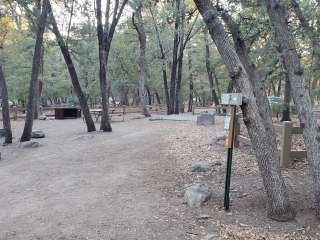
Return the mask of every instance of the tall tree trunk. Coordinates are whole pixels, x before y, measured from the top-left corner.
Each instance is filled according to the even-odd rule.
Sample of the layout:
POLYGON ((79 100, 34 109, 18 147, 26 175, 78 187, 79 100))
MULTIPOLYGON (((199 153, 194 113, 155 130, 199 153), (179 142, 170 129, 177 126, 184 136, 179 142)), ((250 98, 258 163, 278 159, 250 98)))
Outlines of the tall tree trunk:
POLYGON ((161 100, 158 92, 156 90, 155 92, 156 97, 157 101, 157 104, 161 104, 161 100))
POLYGON ((167 114, 170 114, 171 110, 170 109, 170 99, 168 83, 167 77, 166 62, 166 58, 162 42, 160 37, 160 33, 155 20, 153 12, 151 8, 149 8, 150 13, 153 21, 153 25, 156 31, 156 34, 161 55, 162 74, 163 79, 165 96, 167 108, 167 114))
POLYGON ((123 0, 120 5, 120 0, 113 0, 114 6, 112 20, 109 25, 110 9, 110 0, 107 0, 105 18, 105 23, 103 27, 102 21, 101 0, 96 0, 96 12, 97 26, 97 30, 99 49, 99 57, 100 69, 99 71, 100 87, 102 102, 102 113, 100 129, 103 131, 109 132, 113 130, 112 129, 110 121, 109 110, 109 99, 111 87, 110 81, 107 74, 108 72, 108 62, 111 45, 116 28, 125 6, 129 0, 123 0))
POLYGON ((52 25, 52 29, 51 29, 55 36, 61 52, 64 58, 65 63, 69 73, 71 81, 74 91, 78 98, 81 110, 85 120, 88 132, 96 131, 95 125, 91 115, 90 112, 86 97, 81 87, 76 70, 72 59, 68 48, 60 32, 51 7, 50 0, 49 3, 49 10, 50 24, 52 25))
POLYGON ((291 95, 290 82, 289 77, 287 72, 285 72, 285 77, 284 94, 284 108, 282 113, 282 117, 281 121, 291 121, 290 112, 290 107, 291 95))
POLYGON ((298 113, 301 126, 303 129, 303 135, 307 153, 307 157, 313 178, 315 199, 316 214, 320 219, 320 129, 318 128, 316 119, 313 113, 311 101, 301 65, 296 49, 294 39, 288 27, 288 13, 286 7, 281 4, 279 0, 270 0, 265 2, 274 33, 279 47, 278 48, 281 54, 286 70, 287 70, 290 82, 292 96, 297 108, 298 113))
POLYGON ((247 72, 235 50, 230 43, 228 36, 219 18, 219 14, 217 10, 212 4, 210 0, 194 0, 194 1, 202 16, 224 62, 225 63, 231 77, 235 82, 237 89, 241 90, 244 97, 244 101, 241 107, 243 114, 244 122, 247 128, 256 156, 268 200, 268 216, 273 219, 280 221, 285 221, 294 218, 295 214, 290 204, 285 183, 280 170, 279 155, 275 145, 271 143, 271 139, 268 135, 270 134, 266 129, 258 108, 253 89, 247 72))
POLYGON ((110 47, 109 43, 104 41, 105 35, 102 20, 101 4, 101 0, 96 0, 96 8, 97 26, 97 30, 99 49, 99 67, 100 65, 99 73, 100 85, 102 112, 100 130, 108 132, 111 132, 112 130, 109 113, 109 102, 110 88, 110 84, 107 77, 107 61, 110 47))
POLYGON ((259 106, 258 110, 262 119, 267 132, 269 132, 269 136, 272 138, 271 141, 275 146, 276 143, 274 131, 272 123, 272 117, 270 105, 267 96, 266 92, 261 79, 260 73, 255 65, 250 58, 249 53, 249 49, 245 41, 242 37, 239 25, 234 21, 232 17, 227 11, 223 11, 221 16, 223 20, 229 29, 231 33, 235 47, 236 52, 239 57, 241 62, 245 68, 252 86, 254 94, 256 98, 257 105, 259 106))
POLYGON ((174 112, 175 102, 176 84, 178 61, 179 38, 180 16, 180 6, 181 0, 175 0, 175 19, 174 38, 173 48, 172 59, 171 73, 170 92, 170 105, 169 114, 173 114, 174 112))
POLYGON ((192 112, 193 110, 193 100, 194 96, 193 91, 194 91, 193 80, 192 63, 192 54, 191 49, 188 54, 188 61, 189 77, 189 95, 188 108, 188 112, 192 112))
POLYGON ((11 144, 12 142, 12 134, 10 118, 9 103, 7 87, 4 74, 2 69, 2 65, 0 63, 0 85, 2 101, 2 110, 3 126, 6 132, 4 144, 11 144))
POLYGON ((205 28, 204 33, 205 51, 205 59, 207 72, 208 76, 210 91, 211 97, 210 95, 211 100, 210 98, 211 103, 214 103, 217 107, 219 104, 219 98, 216 92, 215 88, 214 84, 215 86, 214 78, 216 78, 216 75, 213 67, 211 63, 210 56, 210 52, 208 36, 208 32, 207 28, 205 28))
POLYGON ((138 34, 139 41, 140 45, 140 51, 139 64, 140 72, 139 89, 140 105, 142 110, 142 114, 146 117, 150 117, 151 116, 148 109, 147 110, 146 97, 145 85, 146 71, 146 37, 143 20, 141 10, 142 12, 142 4, 140 3, 132 17, 132 21, 135 28, 138 34), (137 22, 135 22, 135 17, 137 18, 137 22))
POLYGON ((175 93, 174 108, 174 112, 175 114, 179 114, 181 107, 180 109, 181 99, 181 90, 182 74, 183 64, 184 52, 185 24, 185 5, 184 0, 180 0, 180 4, 179 15, 180 19, 179 34, 179 40, 178 69, 177 76, 175 93))
MULTIPOLYGON (((305 17, 303 13, 297 0, 291 0, 291 5, 295 14, 299 21, 301 26, 305 32, 310 41, 311 41, 314 52, 315 58, 314 56, 315 62, 315 71, 319 72, 320 60, 320 46, 319 39, 318 34, 319 36, 319 31, 312 26, 305 17)), ((317 90, 318 77, 316 76, 312 82, 311 93, 311 101, 313 105, 315 99, 317 95, 317 90)))
POLYGON ((35 108, 35 103, 37 100, 37 86, 39 85, 39 81, 38 77, 40 68, 41 55, 43 42, 43 34, 44 34, 49 6, 48 0, 44 0, 41 13, 37 20, 37 30, 35 48, 33 58, 32 71, 30 85, 29 90, 28 101, 26 111, 26 118, 23 132, 21 138, 21 142, 28 141, 31 139, 34 116, 35 108))

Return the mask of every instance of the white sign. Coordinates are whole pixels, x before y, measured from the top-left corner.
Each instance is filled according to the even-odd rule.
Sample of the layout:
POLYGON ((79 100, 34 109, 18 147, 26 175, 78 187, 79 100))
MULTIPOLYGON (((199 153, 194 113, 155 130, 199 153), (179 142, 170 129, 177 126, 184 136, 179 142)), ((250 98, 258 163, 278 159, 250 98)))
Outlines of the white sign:
POLYGON ((226 94, 222 94, 221 100, 221 104, 224 105, 232 105, 241 106, 242 104, 242 94, 240 93, 228 93, 226 94))

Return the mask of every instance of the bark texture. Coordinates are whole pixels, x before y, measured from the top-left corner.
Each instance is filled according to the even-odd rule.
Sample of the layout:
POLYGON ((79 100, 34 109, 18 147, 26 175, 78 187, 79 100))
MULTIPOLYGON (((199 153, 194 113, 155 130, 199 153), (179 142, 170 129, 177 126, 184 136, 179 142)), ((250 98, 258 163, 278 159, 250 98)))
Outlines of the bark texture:
POLYGON ((38 77, 40 69, 41 56, 43 41, 43 36, 45 29, 49 7, 48 0, 44 0, 43 3, 41 13, 37 20, 37 30, 35 47, 33 57, 32 70, 30 83, 26 111, 26 118, 23 132, 20 140, 21 142, 28 141, 31 139, 32 130, 35 110, 35 104, 37 100, 37 90, 39 83, 38 77))
POLYGON ((2 69, 2 65, 0 63, 0 84, 2 103, 2 110, 3 126, 5 130, 6 133, 5 138, 4 145, 11 144, 12 142, 12 132, 11 127, 10 114, 9 103, 7 87, 4 74, 2 69))
POLYGON ((301 126, 303 129, 303 135, 307 153, 307 157, 313 178, 316 214, 319 219, 320 217, 320 131, 313 113, 311 101, 306 82, 304 78, 303 70, 300 64, 300 61, 297 53, 294 39, 288 27, 288 13, 286 7, 277 0, 270 0, 265 2, 276 40, 278 44, 278 49, 282 57, 290 81, 292 96, 297 108, 298 113, 301 126))
POLYGON ((146 66, 147 68, 146 59, 146 37, 142 15, 142 4, 140 3, 135 12, 133 15, 132 20, 134 26, 138 34, 138 35, 140 46, 139 66, 140 70, 139 89, 140 105, 142 110, 142 114, 146 117, 150 117, 151 116, 147 107, 146 100, 145 82, 146 76, 146 66), (135 20, 136 17, 137 23, 135 20))
MULTIPOLYGON (((212 65, 210 58, 210 52, 208 35, 208 31, 206 28, 204 31, 205 53, 205 59, 207 72, 208 76, 211 98, 211 103, 214 103, 217 107, 219 104, 219 98, 216 91, 215 87, 215 82, 217 82, 216 77, 217 79, 214 67, 212 65)), ((217 89, 219 87, 217 86, 216 86, 217 89)))
POLYGON ((268 216, 273 219, 280 221, 286 221, 294 218, 295 214, 290 204, 285 183, 280 171, 279 154, 277 150, 272 143, 259 112, 256 100, 254 95, 254 91, 249 79, 249 76, 234 48, 229 41, 228 36, 219 18, 219 14, 217 10, 212 4, 210 0, 194 0, 194 1, 202 16, 223 60, 226 65, 229 72, 230 76, 235 82, 237 89, 241 91, 244 97, 244 102, 241 108, 243 113, 244 122, 247 128, 256 156, 266 193, 268 206, 268 216))

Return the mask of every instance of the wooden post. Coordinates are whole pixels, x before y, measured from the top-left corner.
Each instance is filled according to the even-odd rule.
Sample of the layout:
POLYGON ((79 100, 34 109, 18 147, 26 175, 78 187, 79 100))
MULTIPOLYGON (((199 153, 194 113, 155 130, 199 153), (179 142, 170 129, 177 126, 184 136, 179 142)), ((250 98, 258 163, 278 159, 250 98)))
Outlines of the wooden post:
POLYGON ((292 134, 292 122, 288 121, 284 121, 286 122, 283 122, 283 130, 282 135, 281 148, 280 163, 281 167, 286 168, 290 166, 291 164, 291 152, 292 134))
POLYGON ((13 106, 13 119, 16 121, 18 118, 18 110, 16 106, 13 106))

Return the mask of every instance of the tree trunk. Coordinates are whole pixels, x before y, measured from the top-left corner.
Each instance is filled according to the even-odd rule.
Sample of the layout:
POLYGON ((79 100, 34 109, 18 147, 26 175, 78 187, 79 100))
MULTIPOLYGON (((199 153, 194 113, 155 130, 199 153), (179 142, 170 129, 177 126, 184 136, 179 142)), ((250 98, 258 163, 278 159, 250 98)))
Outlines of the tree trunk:
POLYGON ((224 29, 223 25, 219 18, 218 19, 219 14, 217 10, 212 4, 210 0, 194 0, 194 1, 202 16, 224 62, 225 63, 231 77, 235 82, 237 89, 241 90, 244 97, 244 101, 241 107, 243 114, 243 119, 248 131, 257 160, 268 200, 268 216, 273 219, 280 221, 285 221, 294 218, 295 214, 290 204, 285 183, 280 170, 279 155, 275 145, 271 143, 271 139, 268 135, 269 133, 264 126, 262 118, 258 109, 257 103, 254 95, 254 91, 249 79, 249 76, 247 72, 235 50, 230 43, 228 36, 224 29))
POLYGON ((174 113, 178 115, 181 109, 180 105, 181 103, 181 88, 182 74, 183 64, 184 50, 185 20, 185 5, 184 0, 180 0, 180 4, 179 15, 180 19, 179 34, 179 40, 178 69, 176 84, 175 94, 174 107, 174 113))
POLYGON ((215 70, 214 69, 211 63, 210 56, 210 52, 208 36, 208 31, 206 28, 204 31, 205 53, 205 59, 207 72, 208 76, 210 91, 210 98, 211 104, 214 103, 217 107, 219 104, 219 98, 216 92, 215 88, 214 84, 215 86, 214 78, 216 78, 215 70))
POLYGON ((139 89, 140 105, 142 110, 142 114, 146 117, 150 117, 151 116, 147 107, 146 100, 145 82, 146 74, 146 37, 143 20, 141 10, 142 12, 142 4, 140 3, 135 12, 133 15, 132 20, 134 26, 138 34, 139 41, 140 45, 140 53, 139 62, 140 72, 139 89), (137 24, 135 21, 135 15, 137 19, 137 24))
POLYGON ((320 129, 318 128, 316 119, 313 113, 311 101, 301 65, 295 46, 295 41, 288 27, 288 13, 286 8, 277 0, 268 0, 270 1, 265 1, 270 20, 275 34, 278 45, 278 49, 281 55, 290 80, 291 91, 293 99, 297 107, 300 123, 303 130, 303 135, 307 153, 307 157, 313 178, 315 199, 316 214, 319 219, 320 217, 320 129))
POLYGON ((289 77, 287 72, 285 72, 285 77, 284 94, 284 108, 282 113, 282 117, 281 121, 291 121, 290 112, 290 105, 291 97, 290 82, 289 77))
POLYGON ((3 126, 6 132, 4 144, 11 144, 12 142, 12 134, 10 116, 9 103, 7 87, 4 74, 2 69, 2 65, 0 63, 0 85, 2 101, 2 110, 3 126))
POLYGON ((162 73, 163 79, 165 96, 167 108, 167 114, 170 114, 170 100, 168 82, 167 78, 166 63, 166 58, 163 46, 161 40, 159 30, 156 23, 153 12, 151 8, 149 8, 150 13, 152 18, 154 27, 156 31, 156 34, 161 55, 162 73))
POLYGON ((45 29, 47 18, 48 11, 49 7, 48 0, 44 0, 41 13, 37 21, 37 30, 35 48, 34 52, 33 57, 32 71, 30 84, 29 89, 28 101, 26 111, 26 118, 23 132, 21 138, 20 142, 29 141, 31 138, 32 131, 35 109, 35 104, 37 100, 38 102, 37 95, 37 90, 39 83, 38 75, 39 75, 41 56, 43 41, 43 36, 45 29))
MULTIPOLYGON (((315 67, 314 71, 319 71, 320 61, 320 46, 318 34, 318 30, 313 27, 308 21, 305 17, 303 13, 300 8, 300 6, 297 0, 291 0, 291 4, 296 16, 299 20, 301 26, 305 32, 312 44, 313 50, 314 50, 315 60, 315 67)), ((312 82, 311 89, 311 101, 313 105, 314 103, 314 99, 316 98, 317 94, 317 89, 318 77, 316 76, 312 82)))
POLYGON ((157 91, 155 91, 156 98, 157 100, 157 104, 161 104, 161 100, 159 95, 157 91))
POLYGON ((99 49, 99 67, 100 65, 99 73, 100 85, 102 112, 100 130, 107 132, 111 132, 112 130, 109 113, 109 102, 110 88, 110 84, 107 77, 107 61, 109 53, 110 47, 110 43, 108 41, 107 44, 104 40, 106 36, 105 35, 102 22, 101 0, 96 0, 96 10, 97 26, 97 30, 99 49))
POLYGON ((66 66, 67 66, 70 77, 73 87, 74 91, 78 98, 81 110, 85 120, 88 132, 96 131, 95 125, 90 113, 90 110, 88 105, 87 100, 79 82, 78 76, 73 62, 68 48, 58 28, 57 23, 53 14, 50 2, 49 0, 49 8, 50 23, 52 26, 52 31, 54 34, 56 38, 58 44, 65 61, 66 66))
POLYGON ((191 51, 189 51, 188 56, 188 60, 189 76, 189 95, 188 108, 188 112, 192 112, 193 110, 193 99, 194 97, 193 90, 194 92, 193 87, 194 89, 193 84, 193 80, 192 63, 192 55, 191 51))
POLYGON ((181 0, 175 0, 175 22, 174 37, 172 61, 171 72, 170 92, 170 105, 169 114, 173 114, 174 112, 175 103, 176 83, 176 79, 178 63, 178 57, 179 41, 179 37, 180 17, 180 6, 181 0))

